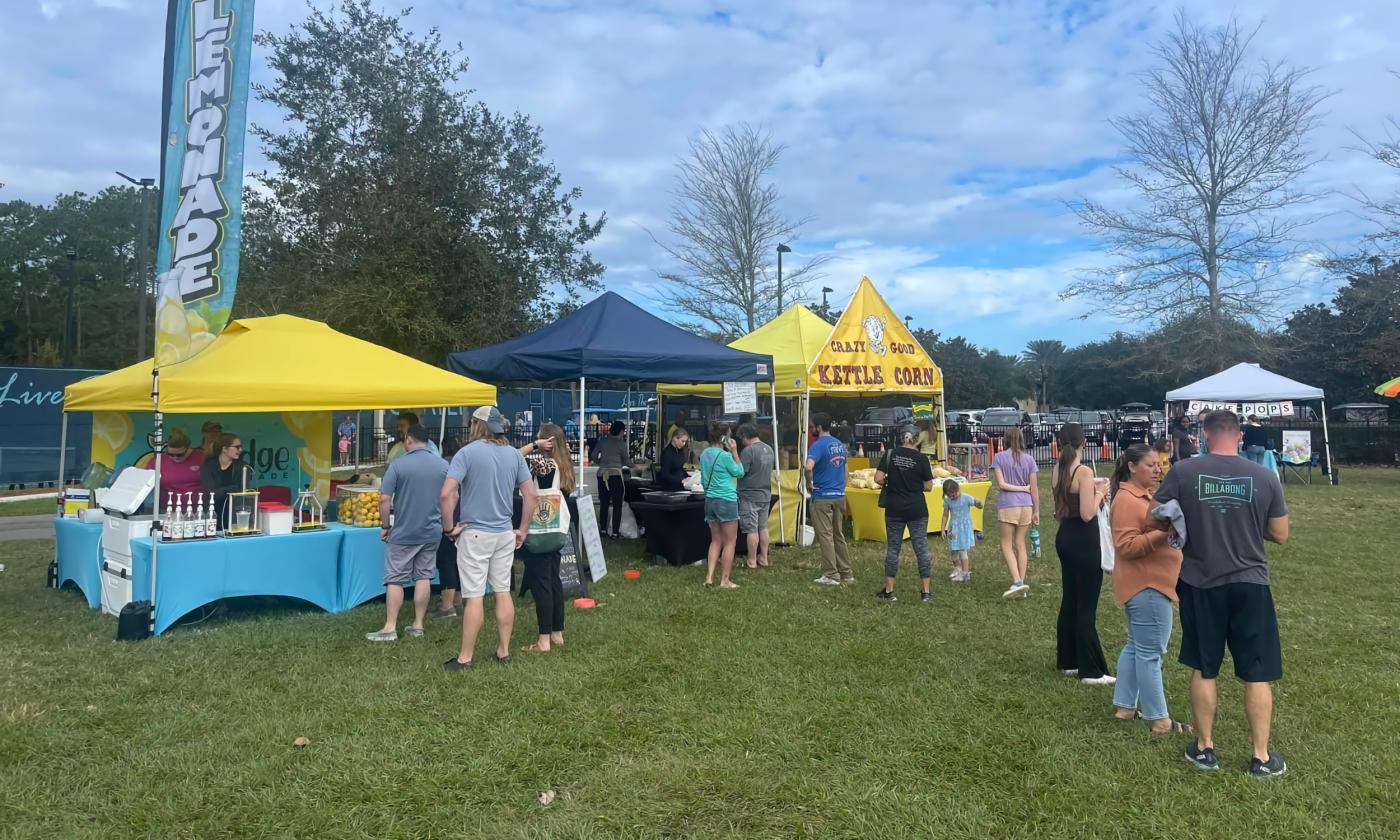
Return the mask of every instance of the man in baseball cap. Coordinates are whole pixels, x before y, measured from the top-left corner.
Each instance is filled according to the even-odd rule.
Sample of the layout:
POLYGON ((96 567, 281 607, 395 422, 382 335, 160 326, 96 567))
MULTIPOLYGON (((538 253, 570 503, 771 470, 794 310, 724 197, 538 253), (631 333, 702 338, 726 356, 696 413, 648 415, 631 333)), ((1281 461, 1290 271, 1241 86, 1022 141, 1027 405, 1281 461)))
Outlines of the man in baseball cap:
POLYGON ((441 494, 440 505, 444 525, 453 521, 454 507, 457 525, 444 531, 458 546, 458 567, 464 608, 463 637, 459 655, 443 663, 444 670, 459 671, 473 667, 475 645, 484 621, 483 599, 488 581, 493 592, 498 629, 497 662, 506 663, 510 658, 510 641, 515 612, 511 592, 514 551, 522 545, 537 504, 537 488, 522 454, 506 441, 506 420, 495 406, 483 406, 471 414, 470 442, 453 457, 441 494), (517 526, 512 528, 513 496, 518 487, 522 498, 521 517, 517 526))

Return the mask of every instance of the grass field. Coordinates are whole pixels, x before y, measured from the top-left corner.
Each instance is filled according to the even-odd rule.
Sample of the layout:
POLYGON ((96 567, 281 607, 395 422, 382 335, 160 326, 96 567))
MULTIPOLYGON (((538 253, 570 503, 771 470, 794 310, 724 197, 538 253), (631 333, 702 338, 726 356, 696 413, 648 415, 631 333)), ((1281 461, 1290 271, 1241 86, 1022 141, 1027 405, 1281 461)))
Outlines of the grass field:
POLYGON ((56 506, 56 500, 52 497, 39 499, 29 499, 17 501, 10 501, 0 502, 0 517, 25 516, 54 513, 56 506))
MULTIPOLYGON (((453 651, 455 623, 431 624, 428 638, 375 647, 361 640, 383 617, 378 603, 336 616, 282 603, 235 609, 230 618, 134 644, 112 642, 116 622, 86 609, 75 592, 43 589, 49 542, 0 543, 0 755, 0 838, 170 838, 1037 837, 1395 837, 1400 813, 1400 641, 1397 636, 1400 471, 1350 469, 1340 487, 1289 487, 1294 539, 1271 549, 1287 676, 1276 690, 1275 747, 1289 759, 1289 776, 1264 782, 1245 777, 1248 748, 1239 684, 1222 678, 1217 742, 1224 770, 1207 776, 1184 763, 1181 739, 1152 739, 1143 726, 1110 720, 1110 689, 1084 687, 1053 669, 1058 573, 1052 550, 1032 565, 1033 595, 1021 603, 1001 600, 1007 580, 992 538, 974 552, 971 587, 948 584, 945 551, 935 575, 935 606, 919 605, 911 568, 903 570, 897 605, 875 603, 882 547, 866 542, 855 553, 857 585, 835 590, 811 585, 819 563, 813 550, 780 552, 774 570, 740 573, 738 592, 705 592, 698 568, 646 570, 639 582, 622 580, 623 558, 614 558, 593 612, 568 611, 568 646, 547 656, 488 666, 495 625, 488 624, 476 672, 447 676, 438 667, 453 651), (536 801, 546 789, 558 795, 548 807, 536 801)), ((1123 641, 1123 619, 1106 586, 1098 624, 1111 663, 1123 641)), ((1172 712, 1186 717, 1187 671, 1173 662, 1166 668, 1172 712)), ((515 646, 533 635, 533 611, 525 604, 515 646)))

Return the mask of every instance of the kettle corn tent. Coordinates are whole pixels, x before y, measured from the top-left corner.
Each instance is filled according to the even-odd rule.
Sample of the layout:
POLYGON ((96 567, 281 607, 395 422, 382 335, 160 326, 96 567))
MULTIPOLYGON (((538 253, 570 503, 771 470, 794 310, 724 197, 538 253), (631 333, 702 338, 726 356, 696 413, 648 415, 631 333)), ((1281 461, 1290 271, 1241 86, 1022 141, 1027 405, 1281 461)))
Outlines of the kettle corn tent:
MULTIPOLYGON (((773 386, 773 358, 767 354, 746 352, 709 341, 652 315, 614 292, 606 292, 586 305, 549 325, 519 337, 486 347, 448 355, 448 369, 498 385, 541 385, 555 383, 579 386, 579 406, 586 405, 588 382, 628 384, 671 382, 691 383, 762 382, 773 386)), ((580 422, 578 440, 579 476, 583 475, 586 429, 580 422)))
POLYGON ((1301 383, 1265 369, 1254 363, 1241 363, 1220 372, 1166 393, 1166 416, 1171 417, 1171 404, 1193 402, 1234 404, 1254 402, 1305 402, 1316 401, 1320 402, 1325 456, 1325 472, 1334 485, 1337 481, 1331 454, 1325 395, 1321 389, 1301 383))
MULTIPOLYGON (((947 445, 943 411, 943 377, 941 371, 867 277, 862 277, 842 316, 834 327, 800 304, 789 308, 763 327, 732 343, 731 347, 772 354, 777 375, 776 395, 800 400, 801 422, 796 432, 799 465, 789 473, 780 470, 779 486, 800 487, 801 465, 805 458, 811 396, 853 397, 903 395, 928 398, 933 404, 934 422, 939 433, 938 456, 947 459, 947 445)), ((701 389, 672 384, 657 388, 659 395, 718 397, 718 389, 701 389)), ((794 538, 804 513, 800 509, 792 533, 794 538)), ((784 525, 783 541, 791 540, 784 525)))
MULTIPOLYGON (((349 409, 386 409, 407 406, 456 406, 495 403, 497 389, 339 332, 325 324, 288 315, 233 320, 207 348, 186 361, 162 367, 158 403, 152 403, 153 359, 70 385, 65 391, 61 449, 66 446, 68 412, 78 411, 107 412, 145 412, 153 409, 167 415, 228 414, 272 412, 325 413, 349 409), (354 375, 331 378, 320 372, 326 360, 336 360, 354 375)), ((160 515, 160 459, 156 457, 155 515, 160 515)), ((152 550, 151 601, 155 601, 157 551, 152 550)))

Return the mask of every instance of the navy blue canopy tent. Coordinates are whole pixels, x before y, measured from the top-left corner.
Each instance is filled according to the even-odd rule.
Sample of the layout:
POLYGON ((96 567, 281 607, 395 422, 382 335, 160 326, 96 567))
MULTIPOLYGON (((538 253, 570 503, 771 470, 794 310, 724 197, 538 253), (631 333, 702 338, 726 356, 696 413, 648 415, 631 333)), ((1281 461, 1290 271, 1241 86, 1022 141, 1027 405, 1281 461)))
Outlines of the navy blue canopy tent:
POLYGON ((607 292, 568 316, 530 333, 487 347, 448 355, 448 369, 492 384, 541 383, 587 379, 626 382, 706 383, 772 381, 772 356, 740 351, 700 337, 660 319, 613 292, 607 292))
MULTIPOLYGON (((449 354, 447 361, 449 370, 495 385, 579 381, 581 406, 586 403, 587 381, 711 384, 729 382, 762 382, 773 383, 773 361, 771 355, 741 351, 704 339, 661 319, 615 293, 606 292, 585 306, 551 324, 519 337, 479 349, 449 354)), ((583 428, 580 423, 580 476, 582 472, 583 428)))

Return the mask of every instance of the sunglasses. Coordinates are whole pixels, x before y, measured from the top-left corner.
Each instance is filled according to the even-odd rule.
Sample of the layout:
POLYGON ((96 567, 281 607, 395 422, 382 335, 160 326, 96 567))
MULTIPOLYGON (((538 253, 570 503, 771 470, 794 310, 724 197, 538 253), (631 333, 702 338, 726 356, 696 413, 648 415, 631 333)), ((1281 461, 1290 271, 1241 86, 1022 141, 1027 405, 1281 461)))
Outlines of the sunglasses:
POLYGON ((234 444, 225 448, 231 449, 242 450, 243 446, 240 444, 234 444))

